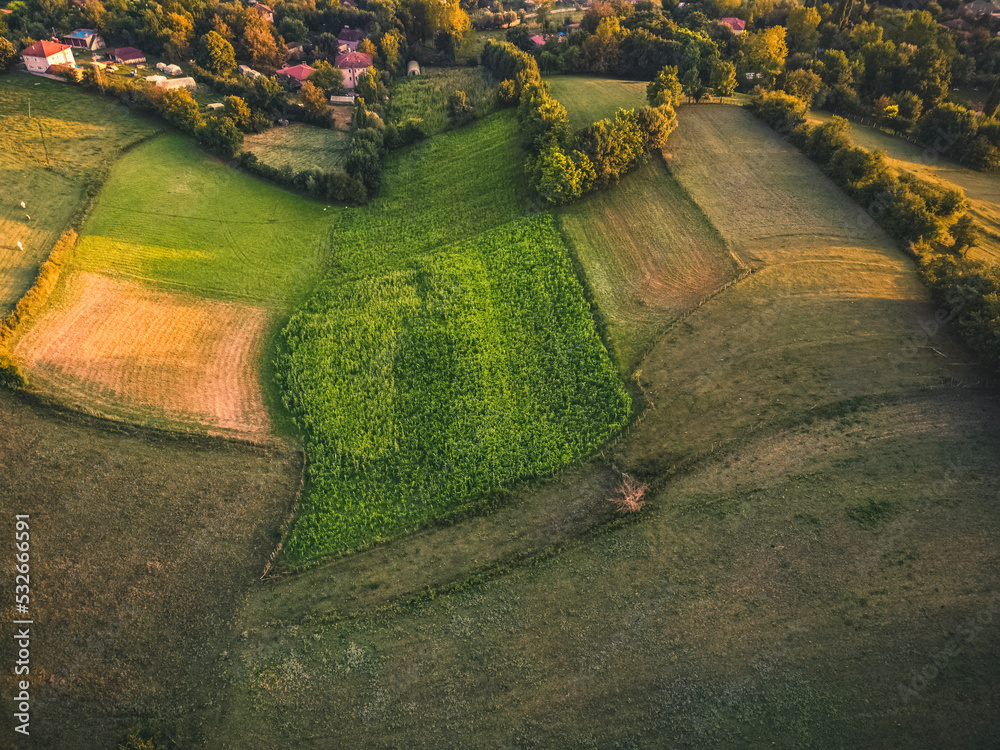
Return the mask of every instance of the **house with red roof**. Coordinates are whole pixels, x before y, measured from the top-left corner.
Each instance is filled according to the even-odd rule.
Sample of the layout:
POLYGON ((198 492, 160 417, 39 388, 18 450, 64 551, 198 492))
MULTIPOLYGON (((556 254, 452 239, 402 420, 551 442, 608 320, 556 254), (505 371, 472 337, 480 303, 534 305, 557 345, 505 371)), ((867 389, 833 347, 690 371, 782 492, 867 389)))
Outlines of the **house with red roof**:
POLYGON ((295 89, 300 88, 303 84, 315 70, 315 69, 305 63, 282 68, 276 71, 276 75, 283 79, 286 85, 291 89, 295 89))
POLYGON ((366 70, 373 65, 373 56, 369 54, 353 51, 337 55, 335 59, 335 66, 343 71, 343 81, 345 88, 352 89, 356 86, 359 76, 366 70))
POLYGON ((146 62, 146 57, 139 49, 129 47, 115 49, 112 55, 114 61, 120 64, 137 65, 146 62))
POLYGON ((734 35, 739 36, 745 31, 746 23, 744 20, 733 17, 728 17, 724 18, 721 18, 718 23, 728 28, 734 35))
POLYGON ((54 65, 75 65, 75 61, 72 53, 72 49, 69 45, 43 40, 34 43, 22 52, 22 59, 30 73, 37 74, 44 74, 54 65))

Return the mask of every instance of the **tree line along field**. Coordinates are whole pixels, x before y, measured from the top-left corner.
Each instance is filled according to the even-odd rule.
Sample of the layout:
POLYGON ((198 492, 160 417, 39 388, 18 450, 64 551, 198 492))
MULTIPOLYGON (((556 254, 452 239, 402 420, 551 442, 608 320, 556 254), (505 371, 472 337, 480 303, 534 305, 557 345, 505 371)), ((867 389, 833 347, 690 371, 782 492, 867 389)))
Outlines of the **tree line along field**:
MULTIPOLYGON (((969 213, 977 219, 985 231, 979 243, 967 253, 969 258, 1000 263, 1000 178, 995 174, 971 170, 951 161, 931 148, 924 147, 893 136, 876 128, 851 121, 851 137, 856 145, 871 150, 880 150, 886 153, 888 163, 900 171, 906 172, 946 189, 962 189, 969 205, 969 213)), ((832 115, 817 111, 810 111, 808 119, 810 124, 828 122, 832 115)))
POLYGON ((636 522, 584 539, 551 559, 487 580, 474 576, 445 596, 432 596, 441 571, 437 543, 463 531, 472 539, 495 518, 475 519, 355 556, 390 560, 403 571, 433 569, 428 595, 374 616, 322 623, 294 600, 321 588, 325 610, 349 611, 353 594, 331 586, 322 567, 254 593, 243 613, 253 642, 227 665, 232 688, 212 739, 238 747, 275 742, 303 746, 422 746, 739 747, 990 746, 998 729, 992 676, 1000 664, 998 642, 968 624, 995 619, 1000 525, 995 506, 998 403, 976 384, 985 375, 946 329, 936 333, 930 348, 906 346, 934 312, 913 265, 812 163, 735 106, 682 107, 669 162, 678 183, 755 272, 714 297, 659 339, 637 368, 651 403, 643 418, 607 452, 617 466, 651 482, 648 504, 636 522), (945 649, 956 655, 934 673, 928 668, 945 649))
POLYGON ((31 286, 40 266, 78 211, 85 197, 101 179, 121 150, 155 132, 156 126, 126 109, 79 93, 55 82, 30 76, 5 75, 0 78, 0 167, 4 177, 0 184, 0 315, 6 315, 31 286), (29 101, 32 115, 28 119, 29 101))
POLYGON ((45 309, 21 331, 13 352, 26 370, 32 390, 93 413, 148 425, 199 430, 265 440, 271 436, 270 390, 263 378, 274 326, 306 292, 328 254, 331 214, 325 207, 236 172, 203 156, 191 143, 177 136, 160 136, 128 152, 114 166, 45 309))
POLYGON ((512 114, 504 113, 406 152, 391 167, 384 194, 364 209, 347 209, 338 217, 337 262, 320 291, 291 320, 283 334, 284 351, 276 369, 289 408, 305 431, 310 462, 310 488, 285 550, 292 564, 350 549, 450 513, 523 479, 549 474, 593 451, 624 425, 630 414, 629 400, 600 341, 566 249, 549 215, 521 219, 512 114), (413 210, 433 195, 427 210, 413 210))

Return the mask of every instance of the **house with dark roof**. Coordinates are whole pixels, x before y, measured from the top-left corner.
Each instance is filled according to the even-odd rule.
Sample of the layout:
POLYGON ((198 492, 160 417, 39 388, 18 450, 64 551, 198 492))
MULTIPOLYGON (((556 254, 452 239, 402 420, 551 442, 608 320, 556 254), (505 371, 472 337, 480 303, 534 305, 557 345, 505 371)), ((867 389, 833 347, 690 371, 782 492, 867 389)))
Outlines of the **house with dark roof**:
POLYGON ((259 2, 249 8, 254 12, 269 23, 273 24, 274 17, 273 14, 273 9, 267 5, 259 2))
POLYGON ((307 64, 298 64, 298 65, 282 68, 276 71, 276 75, 281 78, 287 87, 292 90, 299 89, 314 71, 316 70, 307 64))
POLYGON ((341 45, 351 52, 356 51, 361 40, 363 40, 366 36, 365 32, 359 29, 353 29, 349 27, 344 27, 340 32, 337 37, 339 45, 341 45))
POLYGON ((354 51, 337 55, 335 59, 335 66, 343 71, 343 81, 345 88, 352 89, 356 86, 359 76, 366 70, 373 65, 373 57, 369 54, 354 51))
POLYGON ((21 57, 27 68, 28 72, 35 74, 45 74, 53 65, 75 65, 75 61, 72 53, 72 49, 69 45, 43 40, 34 43, 21 53, 21 57))
POLYGON ((120 64, 137 65, 146 62, 146 57, 139 49, 129 47, 115 49, 112 55, 113 60, 120 64))
POLYGON ((87 49, 93 51, 105 47, 105 44, 101 36, 94 29, 77 29, 62 38, 63 43, 75 48, 87 49))
POLYGON ((741 19, 733 17, 728 17, 719 19, 718 23, 728 28, 734 35, 738 36, 744 33, 746 25, 745 21, 741 19))

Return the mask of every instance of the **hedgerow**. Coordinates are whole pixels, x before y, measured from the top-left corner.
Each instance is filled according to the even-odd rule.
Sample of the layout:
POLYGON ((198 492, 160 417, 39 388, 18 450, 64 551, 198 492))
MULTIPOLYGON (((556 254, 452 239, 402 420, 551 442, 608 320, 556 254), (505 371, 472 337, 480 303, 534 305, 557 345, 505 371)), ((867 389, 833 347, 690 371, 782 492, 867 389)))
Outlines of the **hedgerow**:
POLYGON ((852 146, 848 121, 837 117, 822 125, 811 126, 801 123, 804 106, 800 101, 780 93, 759 93, 752 98, 750 110, 789 139, 815 161, 838 186, 859 203, 886 232, 909 250, 919 262, 921 275, 937 301, 947 312, 944 322, 952 322, 965 341, 994 365, 1000 364, 1000 273, 993 267, 967 259, 961 255, 979 228, 966 212, 967 205, 962 190, 947 190, 909 175, 897 175, 889 166, 883 153, 852 146))

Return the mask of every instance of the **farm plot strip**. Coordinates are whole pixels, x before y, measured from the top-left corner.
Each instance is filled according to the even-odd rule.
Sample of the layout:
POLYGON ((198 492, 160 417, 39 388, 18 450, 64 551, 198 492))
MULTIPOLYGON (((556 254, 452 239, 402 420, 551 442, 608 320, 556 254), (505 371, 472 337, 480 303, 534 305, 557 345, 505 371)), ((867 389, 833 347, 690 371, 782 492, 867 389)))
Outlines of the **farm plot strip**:
POLYGON ((263 401, 258 367, 269 319, 268 310, 248 305, 206 300, 154 290, 136 283, 90 273, 75 273, 65 280, 65 288, 43 316, 19 339, 14 352, 23 364, 33 387, 98 414, 144 423, 171 422, 200 424, 223 433, 259 437, 268 435, 270 425, 263 401))
POLYGON ((746 440, 753 430, 849 411, 864 402, 904 398, 917 390, 976 376, 964 349, 943 332, 932 345, 918 349, 908 343, 935 314, 913 265, 879 229, 810 162, 745 112, 734 107, 683 107, 671 162, 672 171, 723 234, 756 270, 750 278, 714 299, 656 345, 642 364, 643 380, 655 405, 637 429, 646 440, 634 441, 621 457, 625 465, 658 472, 734 440, 746 440))

